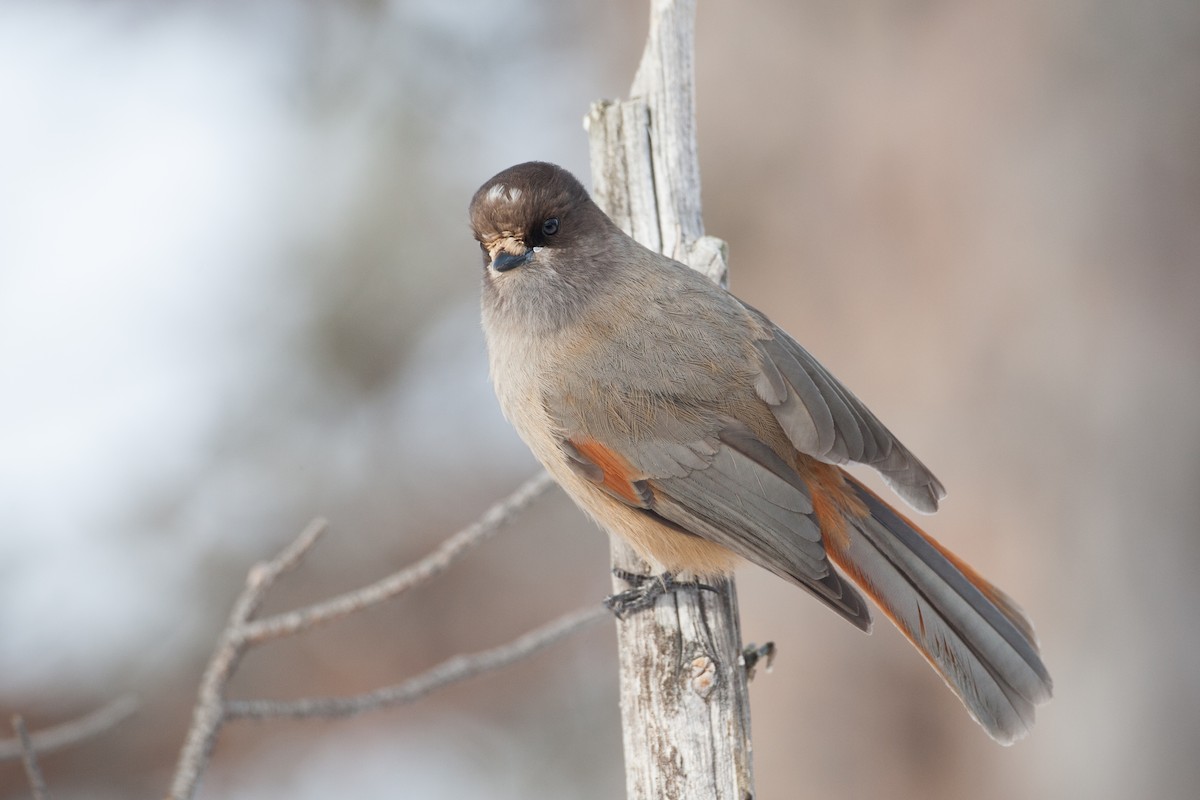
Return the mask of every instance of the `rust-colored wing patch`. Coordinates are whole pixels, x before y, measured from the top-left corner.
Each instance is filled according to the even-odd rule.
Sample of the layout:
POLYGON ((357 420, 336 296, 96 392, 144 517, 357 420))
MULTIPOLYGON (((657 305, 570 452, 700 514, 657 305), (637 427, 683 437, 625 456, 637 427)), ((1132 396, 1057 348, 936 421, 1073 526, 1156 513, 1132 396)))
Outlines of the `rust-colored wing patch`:
POLYGON ((631 505, 644 508, 650 506, 652 495, 644 475, 633 467, 625 458, 596 440, 585 436, 565 441, 568 463, 579 474, 617 498, 631 505))

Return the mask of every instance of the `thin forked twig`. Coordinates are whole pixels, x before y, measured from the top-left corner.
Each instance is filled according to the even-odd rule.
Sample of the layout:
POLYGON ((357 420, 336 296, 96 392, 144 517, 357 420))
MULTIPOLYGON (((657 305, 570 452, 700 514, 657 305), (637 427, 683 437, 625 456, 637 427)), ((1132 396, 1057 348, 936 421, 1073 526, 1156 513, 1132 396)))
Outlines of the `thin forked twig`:
POLYGON ((21 755, 28 781, 30 785, 34 800, 47 800, 48 792, 37 761, 37 756, 24 721, 20 715, 13 715, 11 722, 21 749, 21 755))
POLYGON ((241 632, 244 625, 261 604, 267 591, 278 577, 294 568, 327 528, 326 520, 316 519, 287 547, 274 560, 256 565, 249 573, 246 587, 238 598, 202 678, 191 725, 172 782, 169 798, 191 797, 207 764, 224 718, 224 689, 235 671, 247 647, 241 632))
MULTIPOLYGON (((248 648, 269 640, 297 634, 397 596, 434 578, 477 544, 487 539, 553 484, 547 473, 542 473, 490 508, 478 521, 450 537, 431 554, 407 568, 373 584, 314 605, 258 620, 251 620, 271 586, 282 575, 294 568, 314 545, 327 527, 324 520, 316 520, 273 560, 254 566, 223 630, 202 679, 192 721, 172 782, 169 800, 192 798, 224 722, 234 716, 252 716, 244 702, 226 703, 225 690, 248 648)), ((586 614, 570 615, 522 637, 512 644, 469 657, 464 664, 454 658, 442 665, 450 674, 441 676, 430 673, 417 677, 432 683, 414 694, 411 700, 449 683, 510 663, 550 644, 593 620, 591 609, 586 614)), ((363 704, 354 711, 335 711, 329 715, 339 715, 406 702, 403 698, 363 704)), ((320 715, 320 711, 310 711, 302 716, 320 715)))
MULTIPOLYGON (((43 754, 69 746, 98 735, 117 725, 133 714, 138 704, 132 694, 118 698, 81 718, 33 732, 29 737, 32 751, 43 754)), ((24 749, 19 738, 0 740, 0 762, 22 758, 24 749)))
POLYGON ((612 616, 601 604, 572 612, 529 632, 506 644, 470 655, 458 655, 400 684, 353 696, 309 698, 292 701, 250 700, 234 700, 226 703, 226 714, 229 719, 249 718, 258 719, 281 718, 344 717, 375 710, 411 703, 439 689, 489 671, 500 669, 529 656, 598 621, 612 616))

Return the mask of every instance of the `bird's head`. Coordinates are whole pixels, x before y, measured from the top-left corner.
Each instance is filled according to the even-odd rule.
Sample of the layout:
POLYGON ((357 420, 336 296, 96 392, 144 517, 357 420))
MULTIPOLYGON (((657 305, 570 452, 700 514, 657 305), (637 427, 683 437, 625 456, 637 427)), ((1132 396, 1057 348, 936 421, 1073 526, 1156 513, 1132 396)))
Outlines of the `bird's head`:
POLYGON ((484 183, 473 196, 469 211, 472 230, 483 254, 485 302, 490 298, 497 306, 519 306, 535 316, 557 319, 579 310, 602 281, 614 247, 620 249, 624 235, 592 201, 581 183, 565 169, 545 162, 528 162, 508 168, 484 183))

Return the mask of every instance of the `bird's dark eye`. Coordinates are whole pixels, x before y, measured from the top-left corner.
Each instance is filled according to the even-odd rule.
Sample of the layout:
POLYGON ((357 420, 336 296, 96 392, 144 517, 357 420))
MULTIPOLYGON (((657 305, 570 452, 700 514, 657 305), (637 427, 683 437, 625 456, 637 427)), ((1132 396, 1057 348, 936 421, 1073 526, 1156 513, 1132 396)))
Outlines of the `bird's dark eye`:
POLYGON ((542 224, 541 230, 544 236, 553 236, 559 231, 559 221, 557 217, 552 217, 545 220, 542 224))

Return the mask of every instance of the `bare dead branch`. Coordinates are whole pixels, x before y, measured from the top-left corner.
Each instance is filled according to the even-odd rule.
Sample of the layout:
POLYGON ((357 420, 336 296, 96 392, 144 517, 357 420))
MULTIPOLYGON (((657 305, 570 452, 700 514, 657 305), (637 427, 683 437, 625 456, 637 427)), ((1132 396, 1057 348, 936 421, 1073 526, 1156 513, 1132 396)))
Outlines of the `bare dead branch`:
POLYGON ((257 564, 248 575, 248 585, 257 585, 262 589, 258 594, 260 601, 265 592, 280 576, 294 570, 328 528, 328 521, 318 517, 311 521, 296 539, 270 561, 257 564))
MULTIPOLYGON (((35 753, 43 754, 67 747, 98 735, 116 726, 134 713, 138 705, 134 696, 128 695, 119 698, 80 718, 35 732, 30 735, 30 746, 35 753)), ((0 740, 0 762, 22 758, 24 749, 19 738, 0 740)))
POLYGON ((21 755, 27 778, 31 788, 34 800, 47 800, 48 794, 45 783, 37 761, 37 757, 23 718, 19 715, 13 715, 11 722, 21 749, 21 755))
POLYGON ((493 505, 478 521, 445 540, 435 551, 411 566, 373 584, 310 606, 248 623, 242 628, 242 638, 249 643, 257 643, 265 640, 294 634, 350 614, 392 598, 428 581, 442 572, 473 547, 486 540, 542 494, 553 483, 548 474, 543 472, 527 482, 506 499, 493 505))
POLYGON ((506 644, 473 654, 456 656, 402 683, 355 696, 306 698, 292 701, 250 700, 234 700, 226 703, 225 710, 228 719, 319 718, 345 717, 411 703, 435 691, 484 673, 500 669, 531 655, 586 627, 611 616, 604 607, 598 604, 563 616, 506 644))
MULTIPOLYGON (((202 677, 191 723, 172 781, 168 800, 182 800, 193 797, 224 722, 232 716, 253 716, 254 701, 225 702, 225 690, 248 648, 272 639, 296 634, 387 600, 424 583, 443 572, 466 552, 491 536, 537 498, 553 483, 545 472, 528 481, 507 498, 492 506, 479 520, 447 539, 432 553, 411 566, 373 584, 314 605, 258 620, 251 619, 276 580, 299 564, 327 528, 325 520, 315 520, 290 544, 273 559, 255 566, 248 575, 246 586, 239 596, 202 677)), ((497 669, 546 646, 602 616, 602 610, 567 616, 508 645, 468 657, 459 657, 414 680, 424 679, 429 685, 408 688, 411 697, 383 701, 387 705, 410 702, 439 687, 491 669, 497 669), (445 674, 433 674, 438 669, 448 670, 445 674)), ((359 709, 334 711, 326 715, 343 716, 373 707, 365 704, 359 709)), ((314 710, 294 716, 321 716, 322 712, 314 710)), ((387 688, 371 695, 389 692, 387 688)), ((279 717, 286 714, 260 714, 279 717)))
POLYGON ((249 573, 246 587, 238 598, 202 678, 191 725, 172 782, 169 798, 191 798, 209 759, 223 720, 224 689, 239 664, 247 646, 242 630, 249 618, 261 604, 266 593, 278 577, 294 568, 328 527, 324 519, 316 519, 309 524, 304 531, 273 560, 256 565, 249 573))

